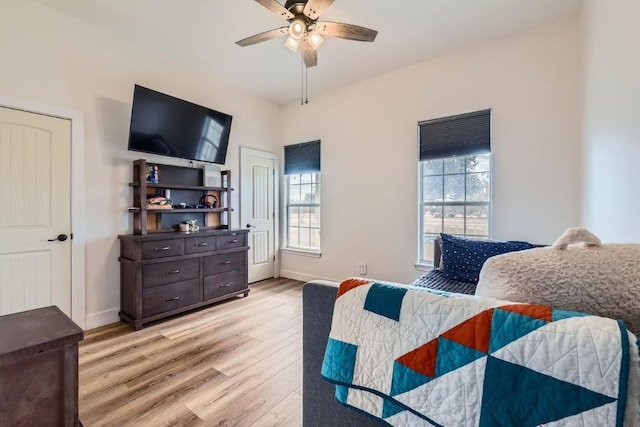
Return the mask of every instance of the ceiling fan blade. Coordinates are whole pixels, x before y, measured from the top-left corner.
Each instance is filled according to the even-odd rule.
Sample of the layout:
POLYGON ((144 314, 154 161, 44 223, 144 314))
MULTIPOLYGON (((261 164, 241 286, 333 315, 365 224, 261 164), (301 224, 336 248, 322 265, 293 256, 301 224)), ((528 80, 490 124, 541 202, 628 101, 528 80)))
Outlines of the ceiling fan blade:
POLYGON ((310 44, 307 40, 303 40, 300 44, 301 52, 303 61, 307 68, 313 67, 317 65, 317 53, 310 44))
POLYGON ((275 29, 271 30, 251 36, 236 42, 237 45, 244 47, 248 46, 269 40, 279 37, 283 35, 288 34, 288 27, 282 27, 275 29))
POLYGON ((294 15, 275 0, 254 0, 266 8, 283 17, 286 19, 290 19, 294 18, 294 15))
POLYGON ((375 30, 351 24, 331 22, 326 22, 317 22, 317 30, 320 34, 330 36, 351 40, 360 41, 373 42, 377 36, 378 32, 375 30))
POLYGON ((334 0, 308 0, 303 11, 304 15, 308 17, 313 20, 317 19, 324 11, 334 3, 334 0))

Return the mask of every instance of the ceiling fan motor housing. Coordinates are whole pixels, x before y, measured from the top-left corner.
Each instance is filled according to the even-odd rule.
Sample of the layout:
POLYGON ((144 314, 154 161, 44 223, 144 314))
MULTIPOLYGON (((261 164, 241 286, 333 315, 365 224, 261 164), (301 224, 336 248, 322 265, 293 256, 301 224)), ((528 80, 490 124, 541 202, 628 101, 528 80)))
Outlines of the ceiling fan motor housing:
POLYGON ((300 21, 300 22, 304 21, 304 25, 308 26, 316 21, 311 19, 303 13, 304 9, 306 5, 306 2, 302 2, 293 0, 288 0, 285 7, 295 16, 287 21, 291 23, 296 20, 300 21))
POLYGON ((305 6, 307 2, 306 0, 305 1, 295 0, 287 0, 285 4, 285 8, 294 14, 301 13, 305 6), (297 10, 298 9, 300 10, 298 11, 294 11, 291 9, 295 6, 297 10))

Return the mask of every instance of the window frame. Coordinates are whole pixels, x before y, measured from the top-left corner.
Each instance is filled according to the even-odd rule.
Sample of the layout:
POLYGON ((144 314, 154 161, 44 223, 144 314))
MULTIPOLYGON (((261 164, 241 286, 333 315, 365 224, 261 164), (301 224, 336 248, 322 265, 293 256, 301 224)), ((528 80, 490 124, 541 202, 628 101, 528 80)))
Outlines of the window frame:
MULTIPOLYGON (((425 259, 424 246, 425 235, 438 235, 439 233, 425 233, 424 210, 424 206, 441 206, 443 211, 448 206, 460 206, 464 208, 465 213, 463 216, 463 233, 447 233, 458 236, 472 238, 492 238, 492 214, 493 210, 492 205, 493 199, 492 195, 493 179, 493 157, 490 152, 487 153, 466 154, 459 156, 449 156, 436 159, 418 160, 418 216, 419 220, 418 241, 418 258, 416 264, 416 268, 420 270, 427 270, 434 266, 434 260, 425 259), (455 175, 464 174, 464 201, 447 201, 443 199, 441 202, 429 201, 425 201, 424 194, 424 168, 428 160, 444 160, 456 157, 464 157, 466 162, 466 158, 475 155, 488 155, 488 170, 479 172, 470 172, 465 168, 464 172, 456 173, 446 173, 443 167, 442 174, 435 174, 430 176, 443 176, 443 196, 444 194, 444 177, 448 175, 455 175), (488 192, 488 201, 467 201, 467 183, 468 175, 477 173, 489 173, 488 192), (467 234, 467 220, 466 209, 471 206, 486 207, 487 211, 487 236, 473 235, 467 234)), ((443 214, 440 233, 444 233, 444 222, 445 218, 443 214)))
POLYGON ((283 252, 304 255, 315 257, 320 257, 322 248, 322 175, 320 171, 315 172, 297 173, 285 175, 284 220, 284 247, 282 248, 283 252), (305 208, 316 208, 320 213, 317 222, 317 227, 305 227, 295 226, 298 230, 303 229, 313 230, 317 228, 319 241, 316 249, 312 248, 296 246, 290 246, 291 241, 290 236, 290 218, 289 214, 292 207, 305 208), (314 203, 291 203, 290 192, 292 176, 299 176, 301 180, 300 185, 316 185, 319 190, 319 195, 314 201, 314 203), (302 175, 312 175, 312 180, 308 183, 302 183, 302 175))

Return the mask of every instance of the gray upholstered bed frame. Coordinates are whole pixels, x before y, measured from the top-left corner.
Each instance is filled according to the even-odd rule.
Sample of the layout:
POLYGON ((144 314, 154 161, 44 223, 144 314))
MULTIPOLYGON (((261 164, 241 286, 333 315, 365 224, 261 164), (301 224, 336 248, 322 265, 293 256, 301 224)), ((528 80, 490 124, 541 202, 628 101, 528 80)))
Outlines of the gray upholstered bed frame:
POLYGON ((321 378, 320 373, 326 345, 330 330, 338 283, 333 282, 319 281, 313 281, 305 284, 303 289, 303 427, 316 427, 379 426, 387 424, 344 406, 337 402, 335 398, 335 386, 321 378))
MULTIPOLYGON (((306 283, 303 289, 303 427, 366 426, 379 426, 388 424, 340 404, 335 399, 335 386, 321 378, 320 373, 326 345, 330 331, 336 294, 339 284, 335 282, 317 280, 306 283)), ((455 292, 472 293, 475 288, 475 284, 448 280, 443 278, 440 271, 431 270, 413 283, 416 285, 455 292)), ((434 268, 439 267, 441 252, 439 238, 434 243, 434 268)))

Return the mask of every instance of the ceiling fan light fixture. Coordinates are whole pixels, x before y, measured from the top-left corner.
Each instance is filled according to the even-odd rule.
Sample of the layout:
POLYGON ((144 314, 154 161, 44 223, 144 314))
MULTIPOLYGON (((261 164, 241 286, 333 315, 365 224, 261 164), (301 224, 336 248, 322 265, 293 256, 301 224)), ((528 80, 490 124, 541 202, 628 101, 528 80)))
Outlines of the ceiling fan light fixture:
POLYGON ((324 41, 324 40, 317 31, 314 30, 309 33, 309 35, 308 39, 310 44, 314 50, 317 50, 324 41))
POLYGON ((293 52, 297 51, 300 44, 300 39, 296 39, 291 36, 290 35, 285 43, 285 46, 293 52))
POLYGON ((289 33, 291 37, 298 40, 302 38, 306 31, 306 22, 302 18, 298 17, 292 21, 289 27, 289 33))

